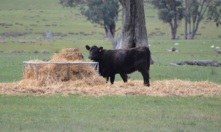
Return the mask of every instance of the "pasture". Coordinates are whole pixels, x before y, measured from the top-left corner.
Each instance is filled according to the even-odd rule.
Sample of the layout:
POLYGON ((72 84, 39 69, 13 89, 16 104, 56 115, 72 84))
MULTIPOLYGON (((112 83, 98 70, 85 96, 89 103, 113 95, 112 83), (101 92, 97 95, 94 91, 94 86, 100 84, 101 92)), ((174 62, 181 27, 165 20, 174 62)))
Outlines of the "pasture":
POLYGON ((41 131, 91 131, 132 131, 130 132, 138 131, 142 132, 151 131, 207 131, 219 132, 221 128, 220 122, 221 118, 221 96, 205 97, 201 96, 193 97, 170 97, 124 96, 104 96, 100 97, 72 95, 63 97, 59 96, 45 96, 41 97, 25 96, 9 96, 1 95, 0 98, 1 99, 0 104, 1 107, 0 112, 1 117, 0 120, 0 131, 30 131, 34 132, 41 131))
MULTIPOLYGON (((140 95, 128 96, 111 95, 98 97, 92 96, 84 96, 76 94, 69 94, 69 96, 64 96, 60 93, 56 93, 48 96, 35 96, 27 94, 23 95, 0 95, 0 131, 220 131, 221 127, 220 123, 221 119, 221 96, 217 95, 203 96, 205 95, 179 97, 170 95, 171 96, 157 97, 140 95)), ((53 0, 40 0, 35 2, 27 0, 19 0, 11 2, 3 0, 0 4, 0 83, 13 83, 22 80, 23 65, 21 61, 39 59, 50 59, 52 55, 65 48, 79 48, 87 62, 88 53, 84 46, 96 44, 108 49, 112 48, 111 44, 105 36, 104 30, 101 26, 88 22, 76 9, 64 8, 53 0), (53 37, 50 39, 45 39, 45 35, 48 31, 53 32, 53 37)), ((151 65, 150 74, 151 79, 150 83, 159 81, 179 79, 185 81, 207 81, 221 85, 221 71, 220 67, 184 66, 174 66, 169 64, 173 62, 178 62, 186 60, 213 60, 221 62, 221 54, 217 54, 215 48, 211 48, 212 45, 221 48, 221 30, 212 23, 205 20, 200 25, 198 34, 195 40, 183 40, 183 23, 181 22, 178 31, 179 40, 169 40, 170 34, 170 29, 167 24, 160 22, 157 17, 157 11, 153 9, 150 5, 145 5, 146 21, 148 36, 148 40, 151 46, 150 48, 155 64, 151 65), (167 52, 172 47, 176 47, 181 52, 167 52)), ((133 81, 142 80, 140 73, 136 72, 128 76, 133 81)), ((122 87, 112 86, 115 90, 130 86, 130 84, 122 87)), ((117 28, 121 27, 121 19, 120 15, 117 24, 117 28)), ((176 84, 166 84, 172 88, 176 84)), ((118 75, 116 81, 122 81, 118 75)), ((116 33, 120 33, 119 29, 116 33)))

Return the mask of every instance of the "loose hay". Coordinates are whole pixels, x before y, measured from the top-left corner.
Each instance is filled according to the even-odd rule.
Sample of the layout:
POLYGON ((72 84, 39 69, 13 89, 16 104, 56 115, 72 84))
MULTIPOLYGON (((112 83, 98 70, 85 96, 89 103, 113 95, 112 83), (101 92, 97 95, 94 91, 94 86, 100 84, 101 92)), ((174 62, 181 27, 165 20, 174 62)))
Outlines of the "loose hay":
MULTIPOLYGON (((54 84, 57 84, 66 81, 75 81, 73 82, 77 83, 77 81, 82 80, 87 84, 94 85, 100 84, 104 84, 105 82, 103 78, 99 76, 99 75, 94 69, 91 65, 85 64, 81 64, 80 68, 80 72, 79 70, 79 66, 77 65, 71 64, 70 67, 70 72, 68 76, 67 69, 68 68, 67 64, 59 64, 57 68, 56 69, 56 64, 42 64, 38 65, 38 79, 36 82, 36 69, 35 65, 28 64, 25 68, 25 73, 24 71, 23 80, 19 83, 25 85, 29 84, 33 85, 33 81, 34 83, 35 81, 38 86, 46 86, 54 84)), ((74 49, 68 48, 70 49, 64 49, 59 53, 53 55, 52 59, 47 62, 84 62, 83 57, 79 51, 78 49, 74 49)), ((43 62, 45 61, 37 60, 32 60, 32 62, 43 62)))
POLYGON ((202 95, 206 96, 219 95, 221 94, 221 85, 206 81, 195 82, 180 80, 170 80, 154 81, 151 83, 151 87, 147 87, 143 85, 143 81, 139 80, 129 80, 128 84, 121 81, 116 82, 112 85, 108 83, 102 84, 92 85, 89 83, 85 83, 84 80, 74 81, 60 82, 45 86, 39 86, 35 85, 36 82, 32 80, 28 80, 26 85, 25 81, 16 82, 12 83, 0 83, 0 94, 15 95, 25 94, 38 95, 46 95, 59 94, 66 95, 73 94, 90 95, 94 96, 115 95, 138 95, 161 96, 191 96, 202 95))
MULTIPOLYGON (((162 96, 188 96, 203 95, 208 96, 221 94, 221 85, 220 85, 207 81, 194 82, 181 80, 169 80, 155 81, 151 82, 151 86, 147 87, 143 85, 143 81, 139 80, 130 80, 126 83, 123 83, 123 81, 115 82, 112 86, 110 83, 106 83, 104 78, 101 77, 94 69, 94 68, 86 64, 82 66, 79 79, 79 71, 77 65, 70 65, 70 80, 68 80, 67 73, 67 65, 59 65, 58 71, 56 75, 56 68, 55 64, 43 64, 38 66, 38 81, 36 80, 35 73, 35 66, 28 65, 25 69, 25 73, 22 80, 18 82, 8 83, 0 83, 0 94, 15 95, 27 94, 36 95, 47 95, 58 94, 67 95, 72 94, 91 95, 95 96, 112 95, 139 95, 162 96)), ((80 53, 78 49, 64 49, 59 53, 54 55, 50 61, 51 62, 62 62, 79 61, 83 61, 82 55, 80 53)), ((31 60, 38 62, 43 60, 31 60)))

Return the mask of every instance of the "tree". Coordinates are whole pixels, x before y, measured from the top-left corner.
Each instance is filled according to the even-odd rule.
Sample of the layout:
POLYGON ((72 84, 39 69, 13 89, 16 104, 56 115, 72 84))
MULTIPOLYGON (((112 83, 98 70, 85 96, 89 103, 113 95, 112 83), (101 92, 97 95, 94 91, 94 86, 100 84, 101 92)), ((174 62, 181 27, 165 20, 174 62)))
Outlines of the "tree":
POLYGON ((184 12, 185 20, 185 24, 184 29, 185 39, 188 39, 188 28, 187 30, 188 26, 188 20, 189 16, 187 15, 189 11, 189 1, 187 0, 185 0, 185 8, 184 12))
POLYGON ((143 3, 144 4, 143 0, 119 0, 123 8, 122 17, 122 41, 116 47, 117 49, 124 48, 129 48, 143 46, 149 46, 148 43, 146 28, 145 21, 144 7, 143 3))
MULTIPOLYGON (((113 47, 117 49, 125 48, 129 48, 141 46, 149 46, 148 43, 146 28, 145 21, 144 8, 144 4, 143 0, 119 0, 123 8, 122 23, 122 35, 121 40, 118 36, 118 39, 120 43, 118 43, 114 46, 113 47)), ((66 7, 72 5, 71 7, 76 6, 75 1, 79 4, 85 3, 88 7, 89 8, 81 8, 82 14, 86 16, 87 16, 88 20, 99 24, 104 25, 106 33, 108 31, 112 32, 115 31, 110 28, 115 26, 112 21, 116 21, 119 6, 118 5, 118 0, 83 0, 85 1, 78 0, 60 0, 60 4, 61 4, 66 7), (105 19, 107 18, 103 16, 111 16, 113 20, 108 20, 111 18, 105 19), (96 22, 101 18, 102 18, 103 21, 96 22), (111 23, 114 25, 109 25, 105 23, 111 23), (110 12, 113 10, 114 14, 110 12), (113 15, 108 15, 108 14, 112 14, 113 15), (109 5, 114 4, 111 6, 109 5), (111 10, 108 9, 110 8, 111 10)))
POLYGON ((220 24, 221 26, 221 1, 219 0, 213 0, 211 5, 212 5, 214 6, 210 6, 208 12, 208 19, 213 20, 214 20, 214 21, 216 24, 218 28, 220 24))
POLYGON ((185 38, 190 39, 194 39, 195 36, 198 30, 199 25, 200 23, 205 17, 206 16, 205 13, 208 12, 208 19, 214 20, 216 22, 217 26, 220 24, 221 24, 221 14, 220 16, 221 10, 221 1, 219 0, 186 0, 186 4, 185 6, 186 10, 185 14, 186 22, 188 26, 186 26, 186 34, 188 34, 188 37, 185 38))
POLYGON ((186 12, 186 20, 189 26, 187 29, 188 39, 194 39, 195 36, 199 26, 200 22, 203 20, 204 16, 205 13, 208 8, 209 4, 207 3, 210 3, 205 1, 207 0, 189 0, 186 6, 187 9, 188 7, 188 12, 186 12))
POLYGON ((75 7, 79 5, 85 4, 86 2, 86 0, 59 0, 59 3, 64 7, 75 7))
POLYGON ((104 27, 106 34, 108 33, 108 28, 110 31, 112 36, 114 36, 115 32, 116 25, 116 21, 118 16, 118 8, 119 10, 118 0, 60 0, 59 3, 65 7, 73 7, 80 6, 81 14, 88 18, 87 19, 93 23, 99 24, 100 25, 104 27))
POLYGON ((182 20, 183 16, 183 13, 182 0, 151 0, 151 3, 159 10, 159 14, 158 15, 160 20, 162 20, 164 22, 169 24, 171 28, 171 39, 176 39, 177 30, 178 26, 178 22, 182 20))

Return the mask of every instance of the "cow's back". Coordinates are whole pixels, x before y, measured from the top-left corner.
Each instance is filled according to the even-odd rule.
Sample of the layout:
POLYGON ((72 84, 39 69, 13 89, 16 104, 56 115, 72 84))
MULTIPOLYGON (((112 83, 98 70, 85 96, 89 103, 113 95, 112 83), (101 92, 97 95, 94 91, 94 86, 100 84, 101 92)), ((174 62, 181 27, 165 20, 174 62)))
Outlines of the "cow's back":
POLYGON ((102 62, 100 62, 101 67, 105 67, 104 71, 107 72, 124 73, 130 73, 136 70, 137 65, 144 64, 144 65, 148 65, 148 61, 150 57, 150 52, 148 48, 146 47, 141 47, 137 48, 126 49, 112 50, 104 50, 103 54, 102 55, 102 62))

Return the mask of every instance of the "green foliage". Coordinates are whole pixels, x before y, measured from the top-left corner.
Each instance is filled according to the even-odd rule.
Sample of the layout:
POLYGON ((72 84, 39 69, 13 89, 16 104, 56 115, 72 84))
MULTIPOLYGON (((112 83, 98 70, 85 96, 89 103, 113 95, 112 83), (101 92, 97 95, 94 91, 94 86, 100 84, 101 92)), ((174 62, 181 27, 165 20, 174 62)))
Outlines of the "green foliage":
POLYGON ((83 4, 85 2, 81 0, 59 0, 59 3, 64 7, 75 7, 79 5, 79 4, 83 4))
POLYGON ((206 10, 206 9, 208 5, 209 4, 204 4, 200 2, 202 1, 195 0, 191 0, 190 2, 189 0, 189 5, 185 8, 188 8, 188 13, 186 15, 188 16, 187 19, 189 23, 193 22, 194 23, 197 21, 201 21, 203 19, 204 15, 204 10, 206 10))
POLYGON ((221 8, 220 0, 186 0, 185 9, 185 14, 186 22, 190 25, 189 28, 191 31, 188 31, 189 37, 189 39, 193 39, 194 38, 196 33, 198 30, 199 25, 201 22, 205 17, 206 12, 208 12, 208 19, 213 20, 214 20, 217 25, 217 26, 221 23, 220 19, 221 17, 220 15, 221 11, 220 6, 221 8), (191 30, 190 28, 191 26, 191 30))
POLYGON ((183 12, 182 1, 178 0, 152 0, 151 2, 159 11, 159 19, 167 23, 173 22, 171 21, 175 19, 177 20, 181 20, 183 17, 183 12))
POLYGON ((212 0, 211 2, 213 3, 210 5, 213 5, 209 7, 208 16, 208 17, 210 20, 214 20, 214 22, 215 22, 217 26, 221 25, 221 1, 219 0, 212 0))
POLYGON ((182 1, 178 0, 151 0, 151 2, 159 11, 158 15, 159 19, 163 21, 164 22, 169 24, 171 29, 171 39, 176 39, 177 32, 178 26, 178 22, 182 20, 183 16, 183 8, 182 1))
POLYGON ((95 23, 104 26, 104 27, 107 34, 107 29, 105 28, 109 28, 111 31, 112 35, 114 34, 115 30, 116 23, 118 15, 118 11, 119 7, 118 0, 88 0, 84 1, 76 0, 60 0, 60 2, 59 3, 66 7, 69 7, 80 6, 81 14, 83 14, 87 19, 93 23, 95 23))
POLYGON ((110 0, 106 1, 100 0, 89 0, 87 6, 89 7, 87 8, 82 8, 82 14, 84 14, 87 18, 89 20, 94 23, 97 23, 101 25, 110 25, 115 24, 116 20, 117 20, 119 4, 118 5, 118 0, 110 0))

